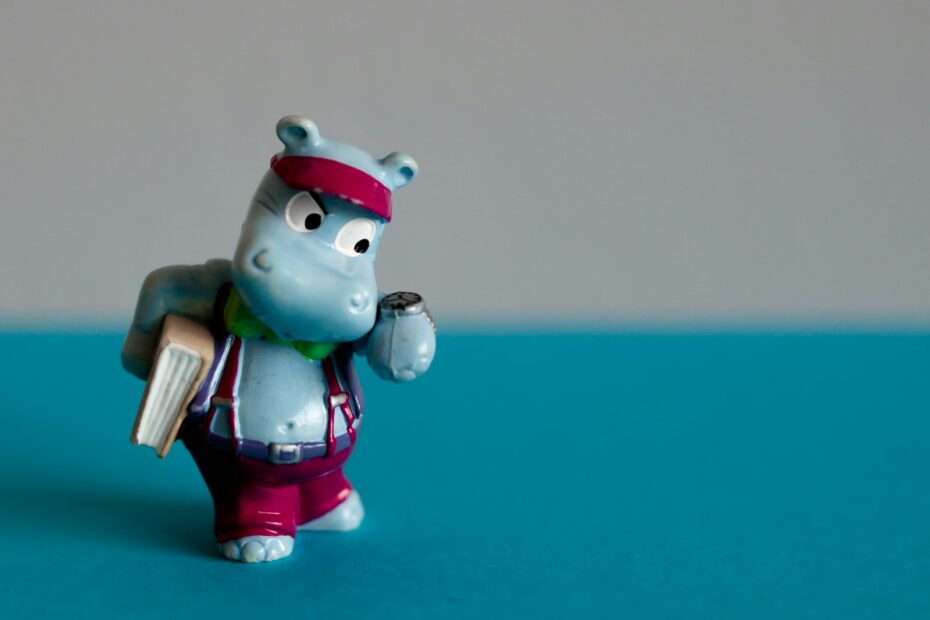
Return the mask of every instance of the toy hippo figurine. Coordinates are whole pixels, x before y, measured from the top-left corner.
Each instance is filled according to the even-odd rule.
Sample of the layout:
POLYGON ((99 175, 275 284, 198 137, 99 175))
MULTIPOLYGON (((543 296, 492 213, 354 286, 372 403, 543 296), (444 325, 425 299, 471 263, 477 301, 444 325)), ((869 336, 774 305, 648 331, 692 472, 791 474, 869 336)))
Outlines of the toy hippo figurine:
POLYGON ((216 258, 203 265, 166 267, 150 273, 142 286, 135 314, 121 354, 124 368, 139 378, 149 378, 165 315, 179 315, 209 329, 216 355, 187 410, 178 434, 191 453, 208 486, 215 504, 215 532, 220 552, 230 559, 250 562, 273 561, 291 554, 297 530, 347 531, 359 527, 364 515, 361 499, 342 472, 355 445, 364 401, 353 366, 353 354, 363 355, 379 377, 399 382, 412 380, 427 371, 435 352, 435 328, 420 296, 414 293, 379 294, 375 284, 374 263, 383 229, 392 216, 391 192, 409 183, 418 174, 416 161, 397 151, 379 160, 352 146, 322 138, 315 124, 305 118, 290 116, 279 121, 276 132, 285 147, 273 160, 251 203, 232 262, 216 258))

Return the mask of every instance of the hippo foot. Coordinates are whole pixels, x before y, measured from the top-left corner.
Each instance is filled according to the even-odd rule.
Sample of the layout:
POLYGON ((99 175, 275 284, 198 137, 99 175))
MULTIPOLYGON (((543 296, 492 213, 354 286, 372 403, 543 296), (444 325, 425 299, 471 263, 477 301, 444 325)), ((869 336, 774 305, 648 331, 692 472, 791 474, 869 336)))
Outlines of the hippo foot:
POLYGON ((347 498, 338 506, 324 515, 299 526, 297 530, 308 531, 338 531, 343 532, 358 529, 364 517, 364 509, 358 492, 354 489, 347 498))
POLYGON ((290 555, 293 549, 294 537, 283 536, 249 536, 217 544, 219 552, 229 559, 249 563, 268 562, 284 558, 290 555))

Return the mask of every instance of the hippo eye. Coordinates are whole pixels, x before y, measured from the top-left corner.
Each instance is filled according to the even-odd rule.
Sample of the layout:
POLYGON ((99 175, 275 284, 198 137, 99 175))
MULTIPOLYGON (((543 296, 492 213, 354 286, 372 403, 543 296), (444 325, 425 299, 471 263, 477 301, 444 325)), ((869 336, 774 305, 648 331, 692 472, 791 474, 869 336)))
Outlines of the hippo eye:
POLYGON ((335 246, 337 250, 345 256, 354 257, 358 256, 367 252, 374 238, 376 231, 375 223, 371 220, 366 218, 356 218, 345 224, 339 231, 335 239, 335 246))
POLYGON ((292 197, 285 208, 285 218, 289 226, 297 232, 306 233, 314 231, 320 227, 327 213, 316 198, 308 192, 300 192, 292 197))

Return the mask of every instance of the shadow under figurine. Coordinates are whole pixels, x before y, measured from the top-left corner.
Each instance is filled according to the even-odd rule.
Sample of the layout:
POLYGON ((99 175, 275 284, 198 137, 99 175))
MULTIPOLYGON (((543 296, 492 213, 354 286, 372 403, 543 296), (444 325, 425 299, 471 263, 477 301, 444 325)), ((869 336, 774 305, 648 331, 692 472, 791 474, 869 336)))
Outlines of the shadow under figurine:
POLYGON ((417 162, 398 151, 379 160, 353 146, 323 139, 311 120, 290 116, 278 121, 277 134, 286 148, 274 158, 250 205, 233 260, 213 259, 203 265, 166 267, 152 272, 143 283, 134 317, 122 351, 122 364, 131 374, 149 380, 132 440, 155 447, 163 457, 176 436, 185 442, 208 486, 215 504, 215 533, 220 551, 226 558, 248 562, 272 561, 290 555, 297 530, 347 531, 359 527, 364 515, 362 501, 342 472, 353 449, 363 411, 363 397, 353 365, 353 354, 364 355, 379 377, 399 382, 412 380, 427 371, 435 352, 435 328, 421 297, 414 293, 379 294, 373 264, 384 227, 391 219, 391 194, 417 176, 417 162))

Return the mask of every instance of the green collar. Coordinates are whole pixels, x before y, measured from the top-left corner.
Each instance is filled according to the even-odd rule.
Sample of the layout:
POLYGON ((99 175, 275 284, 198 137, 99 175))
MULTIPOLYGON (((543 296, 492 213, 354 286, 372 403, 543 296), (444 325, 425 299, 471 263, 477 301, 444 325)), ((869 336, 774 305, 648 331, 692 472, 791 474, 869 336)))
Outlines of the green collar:
POLYGON ((241 338, 262 338, 277 345, 292 347, 307 359, 314 360, 321 360, 334 351, 337 345, 333 343, 321 343, 305 340, 297 340, 289 341, 281 339, 276 333, 265 325, 256 317, 252 314, 242 301, 235 287, 232 287, 223 311, 223 318, 225 326, 228 332, 241 338))

